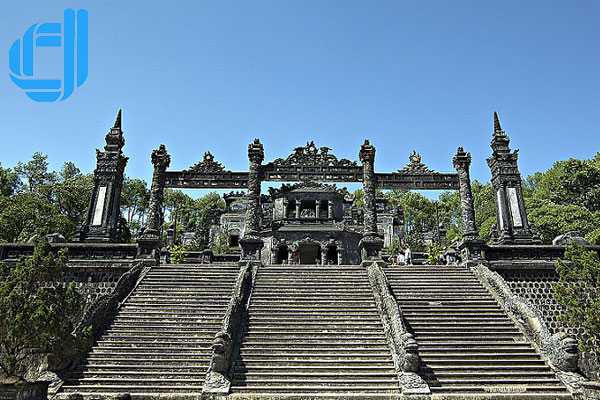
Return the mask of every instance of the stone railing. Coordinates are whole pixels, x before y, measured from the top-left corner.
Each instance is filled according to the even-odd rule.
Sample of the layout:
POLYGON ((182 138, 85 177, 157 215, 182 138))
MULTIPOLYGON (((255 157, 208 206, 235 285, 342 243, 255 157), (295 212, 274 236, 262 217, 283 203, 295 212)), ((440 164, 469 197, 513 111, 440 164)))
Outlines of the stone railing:
MULTIPOLYGON (((51 249, 56 252, 61 249, 67 249, 67 256, 70 263, 77 262, 78 265, 82 265, 91 264, 95 265, 106 264, 109 266, 122 266, 136 258, 137 250, 137 244, 103 243, 50 243, 51 249)), ((35 245, 34 243, 5 243, 0 245, 0 261, 11 263, 17 261, 20 257, 32 256, 35 245)))
POLYGON ((392 354, 395 367, 403 394, 429 394, 430 390, 427 384, 417 373, 421 364, 416 341, 405 325, 403 316, 396 300, 393 295, 387 278, 381 266, 377 262, 366 265, 368 278, 381 319, 382 323, 392 354))
POLYGON ((577 373, 579 353, 576 340, 563 332, 552 334, 539 309, 521 297, 514 294, 507 283, 501 275, 482 264, 478 264, 471 269, 480 282, 486 287, 504 310, 515 322, 556 372, 560 380, 573 392, 581 391, 581 384, 587 380, 577 373))
POLYGON ((221 329, 215 336, 212 346, 212 355, 203 390, 204 393, 219 394, 228 394, 230 390, 231 380, 231 372, 233 359, 239 348, 242 332, 242 324, 248 305, 253 287, 258 266, 250 262, 241 267, 233 289, 231 298, 226 312, 224 316, 221 329))

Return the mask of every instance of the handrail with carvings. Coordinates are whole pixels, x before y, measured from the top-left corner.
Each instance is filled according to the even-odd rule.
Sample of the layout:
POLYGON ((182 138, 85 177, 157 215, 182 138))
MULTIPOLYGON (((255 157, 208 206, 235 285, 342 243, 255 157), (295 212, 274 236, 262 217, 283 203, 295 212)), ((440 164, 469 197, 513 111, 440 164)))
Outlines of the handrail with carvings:
POLYGON ((578 373, 578 362, 579 354, 576 340, 564 332, 552 334, 538 308, 521 297, 513 293, 509 286, 499 273, 491 270, 484 264, 479 264, 470 268, 474 274, 498 302, 503 309, 521 329, 555 371, 558 377, 567 387, 572 392, 579 392, 586 379, 578 373))
POLYGON ((392 355, 400 386, 403 394, 430 394, 429 385, 417 374, 421 363, 417 343, 413 336, 408 330, 404 322, 404 318, 397 302, 391 291, 388 279, 381 266, 376 262, 366 265, 368 278, 381 319, 385 333, 392 355))
POLYGON ((258 266, 254 263, 249 262, 242 266, 236 280, 228 306, 222 322, 221 329, 215 336, 212 346, 212 354, 203 389, 203 393, 220 394, 228 394, 230 390, 232 365, 234 356, 239 348, 242 332, 242 321, 247 309, 253 287, 258 266))

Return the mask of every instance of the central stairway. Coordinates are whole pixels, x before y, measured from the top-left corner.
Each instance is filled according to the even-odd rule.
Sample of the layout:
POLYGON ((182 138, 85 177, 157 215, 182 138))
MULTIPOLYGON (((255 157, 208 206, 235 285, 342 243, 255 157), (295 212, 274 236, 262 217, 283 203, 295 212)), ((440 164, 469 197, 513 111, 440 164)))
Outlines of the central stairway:
POLYGON ((430 387, 433 394, 463 398, 467 395, 486 394, 496 397, 523 398, 532 397, 550 399, 571 398, 570 394, 543 360, 493 298, 472 273, 466 267, 428 266, 407 266, 387 268, 386 273, 396 298, 419 346, 419 351, 424 364, 421 374, 430 387))
POLYGON ((238 265, 167 265, 152 268, 123 306, 109 328, 88 355, 81 377, 65 384, 61 390, 66 393, 77 392, 87 395, 101 395, 113 393, 130 393, 135 398, 147 398, 161 394, 192 396, 200 396, 208 367, 213 337, 219 330, 239 269, 238 265))
POLYGON ((367 398, 393 397, 399 394, 399 386, 390 352, 368 280, 365 269, 357 266, 295 266, 266 266, 259 269, 251 298, 247 328, 235 366, 232 393, 244 396, 249 395, 264 398, 275 395, 308 398, 334 396, 363 396, 367 398))

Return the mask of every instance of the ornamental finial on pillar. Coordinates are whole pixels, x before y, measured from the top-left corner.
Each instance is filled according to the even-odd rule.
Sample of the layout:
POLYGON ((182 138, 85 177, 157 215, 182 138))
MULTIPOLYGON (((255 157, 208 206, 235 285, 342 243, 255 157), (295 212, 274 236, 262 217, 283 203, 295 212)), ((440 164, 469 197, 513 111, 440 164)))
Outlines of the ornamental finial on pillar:
POLYGON ((151 157, 152 162, 155 168, 161 169, 165 169, 169 167, 171 159, 168 153, 164 144, 161 144, 158 149, 153 150, 151 157))
POLYGON ((264 148, 262 144, 258 138, 256 138, 252 143, 248 145, 248 156, 251 161, 256 162, 260 164, 264 159, 264 148))
POLYGON ((122 111, 123 110, 119 109, 113 126, 113 129, 121 129, 121 123, 122 111))
POLYGON ((457 150, 456 154, 453 158, 453 164, 456 170, 457 169, 468 169, 471 163, 471 157, 470 153, 464 151, 464 149, 461 145, 457 150))
POLYGON ((369 140, 366 139, 361 147, 359 154, 359 158, 361 162, 369 161, 373 161, 375 157, 375 152, 376 150, 374 146, 370 144, 369 140))
POLYGON ((500 135, 504 135, 505 134, 503 130, 502 129, 499 119, 498 113, 495 110, 494 115, 494 136, 500 135))

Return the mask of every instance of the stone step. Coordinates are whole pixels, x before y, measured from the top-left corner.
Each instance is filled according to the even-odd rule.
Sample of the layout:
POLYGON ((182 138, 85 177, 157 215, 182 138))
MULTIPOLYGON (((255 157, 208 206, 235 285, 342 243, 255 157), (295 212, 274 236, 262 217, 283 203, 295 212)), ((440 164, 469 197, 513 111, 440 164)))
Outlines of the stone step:
POLYGON ((243 339, 242 346, 250 347, 263 346, 279 346, 284 344, 289 346, 301 344, 302 345, 309 345, 314 347, 333 346, 386 346, 388 345, 386 340, 377 336, 369 338, 368 337, 350 338, 339 338, 332 335, 330 338, 318 336, 310 337, 304 336, 293 338, 282 336, 264 336, 260 337, 254 336, 250 338, 248 337, 243 339))
POLYGON ((513 357, 505 359, 476 359, 471 356, 468 358, 455 358, 451 357, 447 358, 441 358, 437 356, 433 357, 422 357, 424 363, 431 367, 439 365, 469 366, 490 365, 496 366, 497 365, 525 365, 529 366, 534 365, 546 366, 547 367, 544 361, 540 359, 528 358, 521 358, 513 357))
POLYGON ((372 398, 370 392, 375 389, 394 393, 398 392, 399 388, 397 384, 387 384, 374 386, 372 385, 337 385, 329 384, 318 385, 314 384, 305 386, 299 385, 283 385, 279 386, 275 385, 263 386, 265 385, 250 386, 232 385, 232 392, 235 393, 236 391, 253 392, 263 394, 270 394, 293 393, 298 392, 298 396, 305 396, 299 398, 306 398, 306 394, 315 394, 322 395, 325 388, 327 392, 359 392, 363 396, 370 396, 368 398, 372 398))
POLYGON ((565 388, 560 386, 554 387, 546 384, 542 385, 508 385, 506 388, 501 385, 445 385, 441 387, 437 387, 430 384, 431 394, 452 392, 464 394, 469 393, 479 393, 486 394, 486 398, 491 398, 495 399, 500 395, 506 395, 506 398, 513 399, 526 393, 532 393, 531 398, 537 398, 541 394, 547 396, 552 399, 558 399, 563 398, 568 399, 572 399, 571 394, 567 392, 565 388), (564 397, 555 397, 561 393, 564 397))
POLYGON ((211 356, 212 354, 209 347, 201 348, 200 346, 190 347, 184 347, 182 346, 178 348, 166 347, 142 347, 138 348, 124 347, 118 347, 96 347, 88 354, 93 355, 101 355, 104 357, 121 357, 127 355, 135 356, 144 355, 151 356, 156 355, 160 355, 166 358, 172 357, 185 356, 206 358, 211 356))
POLYGON ((168 396, 170 394, 175 394, 191 399, 200 398, 202 394, 202 381, 194 385, 163 386, 158 387, 150 385, 142 385, 128 386, 120 384, 108 385, 100 385, 90 384, 71 386, 64 386, 60 389, 66 393, 71 393, 76 392, 85 395, 93 395, 92 399, 100 397, 103 398, 116 394, 125 393, 131 393, 133 399, 149 399, 156 398, 156 393, 164 393, 168 396))
POLYGON ((292 385, 300 387, 322 386, 328 389, 332 386, 346 386, 352 388, 356 386, 374 387, 387 386, 391 387, 394 386, 398 387, 398 381, 397 376, 376 376, 367 378, 363 378, 350 376, 343 376, 334 378, 330 376, 319 379, 315 377, 303 377, 299 379, 296 377, 278 375, 280 376, 262 379, 253 377, 242 380, 234 379, 231 385, 238 386, 252 387, 259 386, 273 386, 292 385))
POLYGON ((540 355, 535 352, 521 352, 505 353, 498 351, 485 353, 483 352, 476 352, 472 351, 466 352, 454 352, 433 350, 435 351, 419 351, 419 353, 423 359, 442 359, 446 360, 451 359, 488 360, 504 360, 508 359, 513 360, 517 359, 522 360, 524 359, 529 360, 534 359, 538 360, 541 359, 540 355))
POLYGON ((209 348, 212 344, 212 338, 207 337, 205 338, 190 338, 176 339, 160 337, 158 338, 152 338, 145 340, 133 339, 130 337, 122 337, 118 339, 107 337, 99 341, 97 345, 99 347, 123 347, 127 346, 132 347, 153 347, 166 346, 164 347, 179 346, 188 347, 197 346, 194 348, 209 348))
MULTIPOLYGON (((291 323, 318 322, 320 323, 337 322, 348 320, 350 316, 356 317, 356 313, 345 313, 347 314, 338 313, 326 315, 318 314, 314 314, 304 315, 288 313, 283 315, 279 314, 271 314, 266 312, 264 313, 255 313, 255 315, 251 314, 248 319, 254 323, 260 323, 264 322, 269 324, 276 323, 291 323)), ((373 323, 381 324, 381 319, 377 316, 373 316, 373 313, 366 313, 368 314, 360 317, 360 322, 372 324, 373 323)))
POLYGON ((245 344, 240 347, 244 350, 244 354, 254 355, 255 353, 264 354, 288 354, 292 352, 295 354, 307 354, 311 353, 322 354, 348 354, 369 353, 387 354, 390 349, 386 346, 375 346, 353 347, 342 345, 324 347, 324 346, 317 348, 315 346, 307 347, 304 343, 299 344, 289 343, 289 345, 285 347, 269 345, 256 346, 245 344))

